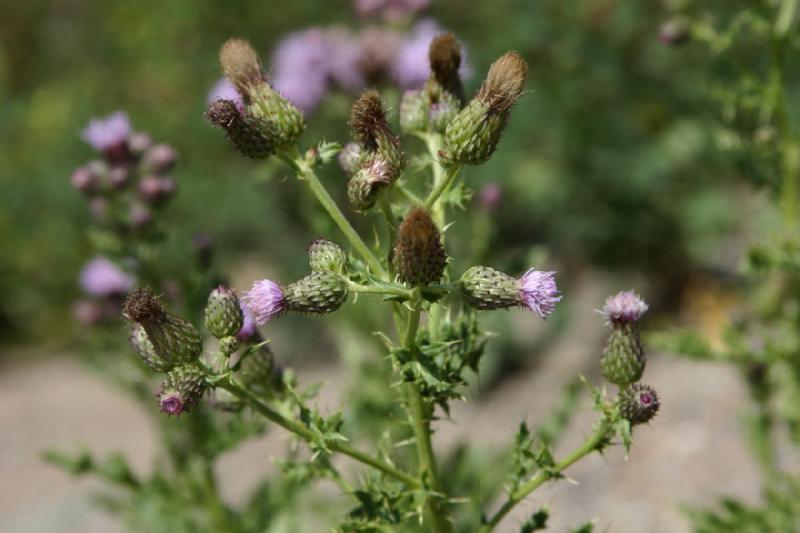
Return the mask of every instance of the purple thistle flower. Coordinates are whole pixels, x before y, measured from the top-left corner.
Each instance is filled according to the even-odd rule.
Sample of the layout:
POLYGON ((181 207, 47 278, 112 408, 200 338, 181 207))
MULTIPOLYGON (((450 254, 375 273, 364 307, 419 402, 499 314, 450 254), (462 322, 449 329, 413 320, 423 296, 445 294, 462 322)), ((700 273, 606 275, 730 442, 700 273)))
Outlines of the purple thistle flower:
MULTIPOLYGON (((444 31, 438 23, 430 18, 418 22, 400 45, 390 67, 390 74, 395 83, 404 89, 420 89, 430 76, 429 53, 430 44, 433 39, 444 31)), ((468 79, 471 74, 471 68, 466 57, 466 51, 462 45, 462 61, 459 73, 462 79, 468 79)))
POLYGON ((178 393, 168 393, 162 395, 159 399, 160 408, 161 412, 171 415, 179 415, 188 410, 186 406, 178 393))
POLYGON ((240 301, 240 305, 243 315, 243 324, 236 336, 239 341, 245 342, 251 340, 255 335, 257 331, 257 327, 254 320, 253 315, 249 307, 240 301))
POLYGON ((283 311, 285 307, 285 301, 282 289, 278 284, 270 280, 263 279, 255 282, 250 290, 243 295, 243 299, 247 304, 252 314, 255 323, 260 326, 268 322, 269 320, 283 311))
POLYGON ((341 28, 330 28, 327 33, 329 49, 327 68, 329 79, 346 91, 353 93, 359 93, 366 85, 365 78, 361 68, 362 49, 359 39, 347 31, 341 28))
POLYGON ((126 142, 132 131, 131 125, 127 114, 123 111, 118 111, 104 118, 96 118, 91 120, 87 126, 81 133, 81 138, 96 150, 104 152, 117 148, 121 145, 126 142))
POLYGON ((622 291, 608 298, 601 312, 604 316, 608 324, 623 324, 637 321, 649 308, 648 304, 638 295, 632 290, 627 291, 622 291))
POLYGON ((554 310, 555 306, 562 298, 555 282, 555 276, 556 272, 546 272, 529 269, 520 280, 520 296, 525 305, 531 310, 537 313, 542 319, 546 319, 554 310))
POLYGON ((319 103, 327 90, 328 72, 328 58, 331 51, 324 31, 320 28, 313 27, 303 31, 291 33, 281 41, 272 56, 272 65, 275 71, 270 82, 277 91, 305 113, 311 112, 319 103))
POLYGON ((80 285, 83 291, 88 294, 102 297, 122 294, 126 293, 133 287, 135 280, 133 277, 123 271, 107 258, 100 256, 93 259, 84 266, 80 274, 80 285))
POLYGON ((233 101, 240 112, 244 112, 244 103, 242 98, 234 86, 230 81, 223 77, 216 81, 208 94, 207 101, 210 104, 218 100, 226 100, 233 101))

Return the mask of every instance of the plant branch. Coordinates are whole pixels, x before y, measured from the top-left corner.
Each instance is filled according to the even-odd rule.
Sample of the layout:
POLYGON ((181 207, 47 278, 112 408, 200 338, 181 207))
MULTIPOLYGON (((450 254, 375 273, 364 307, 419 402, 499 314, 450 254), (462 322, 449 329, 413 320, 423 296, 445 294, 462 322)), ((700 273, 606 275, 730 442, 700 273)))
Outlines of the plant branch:
POLYGON ((542 470, 530 480, 511 493, 504 504, 480 530, 480 533, 490 533, 513 508, 535 490, 548 481, 554 479, 555 475, 559 474, 584 457, 595 451, 600 450, 612 428, 608 421, 604 419, 592 435, 579 447, 552 468, 547 470, 542 470))
MULTIPOLYGON (((268 419, 309 442, 314 439, 314 434, 300 422, 286 417, 269 406, 247 390, 232 382, 223 380, 215 385, 230 392, 268 419)), ((382 461, 343 442, 333 441, 328 445, 331 450, 341 453, 397 479, 412 488, 420 488, 421 484, 418 479, 388 463, 382 461)))

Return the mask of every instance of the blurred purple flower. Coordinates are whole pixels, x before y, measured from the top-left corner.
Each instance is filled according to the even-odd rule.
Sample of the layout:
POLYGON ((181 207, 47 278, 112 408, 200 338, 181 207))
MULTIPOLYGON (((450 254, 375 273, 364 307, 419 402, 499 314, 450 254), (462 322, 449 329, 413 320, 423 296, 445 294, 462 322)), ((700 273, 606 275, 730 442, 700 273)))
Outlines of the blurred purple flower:
POLYGON ((208 94, 207 101, 209 104, 219 100, 229 100, 234 102, 239 110, 243 112, 244 105, 243 100, 231 82, 224 77, 217 80, 208 94))
POLYGON ((637 321, 649 308, 648 304, 637 294, 632 290, 627 291, 622 291, 608 298, 601 312, 605 317, 608 324, 623 324, 637 321))
POLYGON ((546 319, 554 310, 555 306, 562 298, 555 282, 555 276, 556 272, 546 272, 529 269, 521 278, 520 296, 527 307, 538 314, 542 319, 546 319))
POLYGON ((381 16, 385 18, 394 20, 409 17, 429 7, 431 0, 355 0, 355 9, 360 16, 381 16))
POLYGON ((271 82, 275 89, 305 113, 311 112, 318 104, 327 90, 328 72, 329 44, 324 31, 320 28, 313 27, 308 29, 290 34, 279 43, 272 56, 273 72, 271 82))
POLYGON ((85 265, 80 274, 80 286, 85 293, 95 296, 109 296, 127 293, 133 286, 136 280, 131 276, 123 271, 107 258, 101 256, 97 256, 85 265))
POLYGON ((327 37, 329 48, 328 62, 327 66, 329 79, 345 90, 354 93, 363 89, 366 85, 361 66, 362 48, 358 38, 343 28, 332 28, 327 31, 327 37))
POLYGON ((240 301, 240 306, 243 313, 243 324, 236 336, 238 340, 245 342, 251 340, 255 335, 257 331, 257 327, 254 320, 253 315, 249 307, 240 301))
POLYGON ((105 151, 116 148, 126 142, 132 131, 131 125, 127 114, 123 111, 118 111, 104 118, 96 118, 91 120, 87 126, 81 133, 81 138, 97 151, 105 151))
POLYGON ((480 188, 479 195, 479 202, 482 208, 488 211, 495 209, 499 204, 502 199, 503 193, 502 187, 497 182, 490 182, 485 184, 480 188))
MULTIPOLYGON (((404 89, 417 89, 422 87, 429 77, 430 69, 428 55, 430 44, 433 39, 444 31, 438 23, 431 19, 426 19, 417 23, 400 45, 399 49, 392 62, 390 69, 390 75, 395 83, 404 89)), ((462 59, 460 73, 462 79, 468 79, 471 75, 471 68, 466 57, 466 52, 462 45, 462 59)))

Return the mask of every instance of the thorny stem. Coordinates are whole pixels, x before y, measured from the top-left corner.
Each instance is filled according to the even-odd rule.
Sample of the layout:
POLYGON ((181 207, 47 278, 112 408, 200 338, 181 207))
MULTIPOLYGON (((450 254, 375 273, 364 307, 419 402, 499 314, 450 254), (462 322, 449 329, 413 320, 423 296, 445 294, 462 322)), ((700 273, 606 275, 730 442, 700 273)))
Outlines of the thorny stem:
POLYGON ((312 167, 303 159, 296 147, 292 147, 291 152, 277 154, 281 159, 296 171, 298 178, 307 182, 309 187, 320 203, 347 238, 353 247, 369 266, 376 275, 385 278, 387 274, 380 262, 354 229, 320 181, 312 167))
MULTIPOLYGON (((452 531, 452 527, 445 516, 442 508, 441 499, 443 494, 440 483, 431 439, 430 416, 430 407, 426 406, 417 383, 408 382, 406 388, 412 427, 415 438, 421 479, 427 478, 431 488, 437 494, 427 499, 427 505, 434 529, 438 533, 448 533, 452 531)), ((417 354, 416 337, 419 327, 421 312, 421 301, 416 293, 409 312, 404 339, 404 348, 412 352, 414 358, 417 354)))
POLYGON ((550 469, 541 471, 531 479, 509 495, 508 499, 498 511, 479 529, 480 533, 490 533, 513 508, 535 490, 548 481, 554 479, 555 475, 561 473, 575 463, 591 453, 600 449, 607 439, 612 428, 608 421, 604 419, 599 425, 593 434, 579 447, 550 469))
MULTIPOLYGON (((215 385, 230 392, 246 403, 252 408, 273 422, 281 426, 305 440, 311 442, 314 438, 314 434, 300 422, 286 417, 269 406, 244 388, 228 380, 222 380, 215 385)), ((401 481, 411 488, 421 488, 421 483, 417 478, 406 473, 390 464, 383 461, 340 441, 335 441, 328 444, 329 448, 333 451, 339 452, 401 481)))

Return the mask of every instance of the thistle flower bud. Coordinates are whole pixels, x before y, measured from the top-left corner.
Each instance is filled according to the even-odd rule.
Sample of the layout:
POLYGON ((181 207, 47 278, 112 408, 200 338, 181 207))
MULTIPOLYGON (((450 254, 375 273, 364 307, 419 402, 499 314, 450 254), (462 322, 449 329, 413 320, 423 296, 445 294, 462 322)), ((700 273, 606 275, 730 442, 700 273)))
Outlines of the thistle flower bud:
POLYGON ((407 132, 425 131, 428 124, 428 117, 430 105, 430 100, 426 92, 422 91, 410 90, 404 93, 400 103, 399 118, 402 131, 407 132))
POLYGON ((475 98, 453 118, 445 130, 443 150, 439 154, 443 164, 463 163, 468 164, 479 164, 488 160, 497 147, 501 134, 509 119, 509 110, 521 95, 527 78, 527 65, 520 55, 515 52, 507 52, 491 65, 487 77, 475 98))
POLYGON ((262 325, 266 323, 275 316, 283 312, 286 308, 286 304, 284 294, 282 288, 276 283, 270 280, 260 280, 255 282, 250 290, 243 295, 243 300, 246 302, 256 325, 262 325))
POLYGON ((338 159, 339 165, 345 173, 351 176, 355 174, 360 169, 364 155, 361 146, 357 143, 351 142, 346 144, 339 154, 338 159))
POLYGON ((329 272, 315 272, 283 288, 285 310, 317 314, 326 314, 337 310, 347 300, 348 294, 347 282, 339 275, 329 272))
POLYGON ((145 331, 156 353, 168 364, 172 366, 182 363, 186 363, 196 360, 202 351, 202 343, 197 329, 190 323, 166 311, 156 296, 148 289, 137 289, 128 296, 123 311, 124 316, 130 320, 139 323, 145 331))
POLYGON ((263 346, 243 359, 237 375, 246 386, 258 394, 263 394, 268 391, 273 377, 274 363, 274 357, 271 350, 268 346, 263 346))
POLYGON ((346 273, 348 262, 348 255, 340 246, 326 239, 316 239, 309 245, 308 250, 310 268, 314 272, 332 272, 342 274, 346 273))
POLYGON ((174 166, 177 159, 177 155, 174 149, 168 144, 161 143, 151 147, 144 153, 143 160, 143 165, 147 171, 157 174, 162 174, 170 171, 174 166))
POLYGON ((377 199, 378 193, 385 187, 391 184, 394 180, 395 172, 392 166, 378 155, 376 154, 354 175, 353 175, 348 183, 348 199, 355 210, 365 211, 373 206, 377 199))
POLYGON ((653 419, 659 410, 660 402, 657 393, 651 386, 637 383, 632 385, 621 392, 618 400, 621 414, 623 418, 627 420, 633 425, 637 425, 646 423, 653 419))
POLYGON ((239 152, 248 157, 255 159, 266 158, 274 152, 277 134, 273 125, 266 120, 252 116, 246 113, 240 113, 235 103, 229 100, 217 100, 209 104, 206 114, 207 119, 214 125, 225 130, 228 137, 239 152))
POLYGON ((201 370, 194 365, 182 365, 174 368, 168 373, 166 380, 162 383, 159 398, 161 411, 170 415, 179 415, 189 411, 202 397, 206 390, 207 386, 205 379, 201 370))
POLYGON ((219 286, 210 292, 205 310, 205 323, 207 328, 212 335, 218 339, 237 335, 241 329, 244 321, 239 299, 233 290, 223 286, 219 286))
POLYGON ((641 342, 638 328, 635 323, 625 323, 614 326, 607 340, 600 362, 601 372, 608 381, 622 387, 634 383, 640 379, 646 366, 646 357, 641 342))
POLYGON ((274 133, 274 141, 277 146, 293 145, 305 129, 305 122, 302 113, 290 102, 278 93, 268 84, 257 54, 247 41, 240 39, 230 39, 220 49, 220 60, 224 73, 242 96, 246 105, 246 115, 266 121, 274 133))
POLYGON ((439 230, 428 212, 422 208, 415 208, 408 213, 399 228, 396 242, 393 251, 393 263, 400 279, 404 282, 414 286, 431 284, 440 280, 447 263, 447 259, 439 230))
POLYGON ((488 267, 476 266, 467 270, 462 276, 460 282, 462 294, 469 305, 480 310, 492 310, 519 306, 526 307, 539 315, 542 319, 546 319, 554 310, 555 306, 562 298, 555 282, 555 272, 547 272, 530 269, 518 280, 504 273, 488 267))
POLYGON ((159 372, 164 372, 168 370, 173 366, 159 356, 156 351, 145 330, 139 323, 133 326, 129 339, 130 344, 146 365, 153 370, 159 372))
POLYGON ((236 336, 227 336, 219 339, 219 349, 225 356, 229 356, 237 351, 241 347, 241 343, 236 336))
POLYGON ((433 82, 443 91, 455 97, 458 101, 458 108, 464 100, 464 92, 459 72, 461 64, 461 47, 452 33, 445 33, 438 36, 431 41, 429 52, 429 58, 431 70, 431 77, 429 85, 433 82))
POLYGON ((389 174, 393 182, 400 174, 405 164, 399 140, 392 132, 387 120, 385 111, 378 92, 374 90, 368 90, 362 94, 354 104, 351 110, 350 124, 355 138, 367 152, 376 153, 383 162, 388 165, 389 174))

